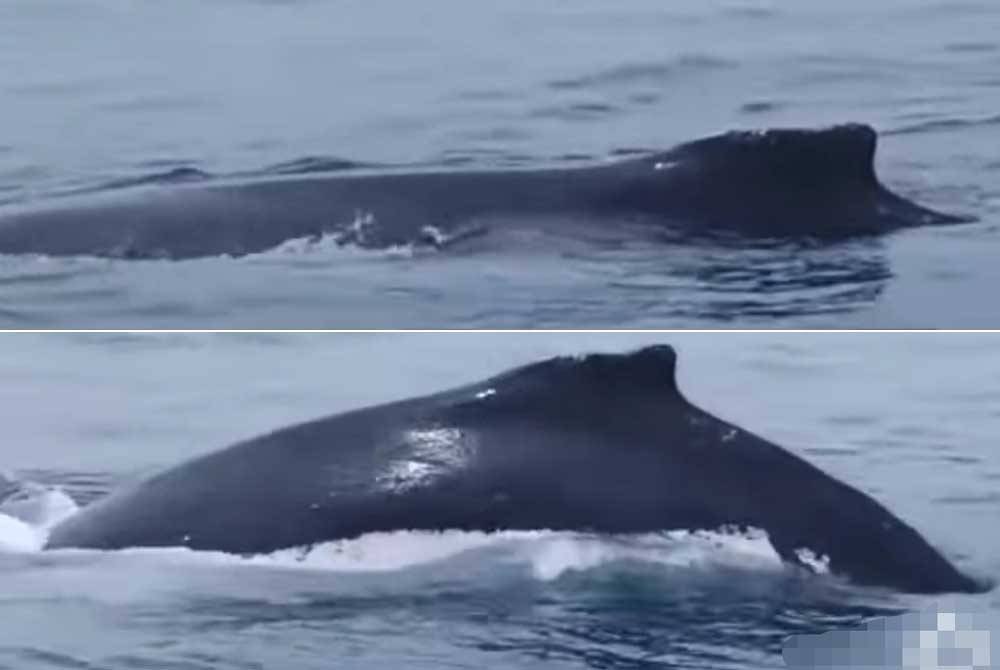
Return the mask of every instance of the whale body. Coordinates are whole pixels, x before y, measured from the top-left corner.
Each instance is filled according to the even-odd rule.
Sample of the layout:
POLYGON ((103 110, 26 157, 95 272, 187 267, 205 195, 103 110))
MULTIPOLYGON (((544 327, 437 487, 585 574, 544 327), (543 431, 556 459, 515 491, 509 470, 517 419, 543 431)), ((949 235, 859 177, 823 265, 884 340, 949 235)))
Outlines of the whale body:
POLYGON ((521 367, 482 382, 432 395, 356 410, 282 429, 191 460, 91 504, 53 528, 46 547, 111 549, 171 545, 249 555, 393 530, 565 530, 619 534, 739 527, 761 529, 783 560, 800 565, 803 549, 828 559, 829 569, 858 583, 915 592, 976 591, 982 583, 962 573, 913 529, 870 497, 772 443, 695 407, 683 397, 675 382, 676 353, 663 344, 628 353, 553 358, 521 367))
POLYGON ((479 171, 354 171, 232 179, 186 179, 182 183, 136 186, 0 208, 0 253, 92 256, 139 259, 158 258, 178 259, 220 255, 239 256, 268 250, 292 239, 317 239, 329 234, 340 242, 375 248, 412 244, 444 245, 450 240, 487 231, 483 218, 556 215, 565 218, 624 217, 702 235, 717 231, 742 235, 830 238, 881 233, 911 226, 962 222, 968 219, 932 211, 894 194, 877 181, 874 166, 877 135, 869 125, 848 124, 824 129, 780 129, 757 132, 731 132, 686 143, 665 152, 590 167, 479 171))

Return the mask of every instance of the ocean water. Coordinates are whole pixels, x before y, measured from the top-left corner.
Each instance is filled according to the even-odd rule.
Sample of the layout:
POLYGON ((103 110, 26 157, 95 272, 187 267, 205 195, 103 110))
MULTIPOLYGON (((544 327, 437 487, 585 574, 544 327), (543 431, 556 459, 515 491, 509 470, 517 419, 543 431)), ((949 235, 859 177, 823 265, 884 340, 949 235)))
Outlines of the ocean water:
POLYGON ((185 459, 292 422, 471 382, 516 365, 558 354, 629 350, 654 342, 673 344, 679 352, 679 387, 695 404, 780 444, 828 472, 872 494, 966 570, 981 577, 999 578, 1000 457, 994 445, 1000 426, 1000 338, 990 334, 685 333, 681 334, 96 334, 6 335, 0 347, 0 415, 5 429, 0 464, 0 668, 22 670, 69 668, 283 668, 750 668, 782 667, 781 648, 787 635, 856 626, 873 617, 935 607, 985 613, 1000 625, 1000 591, 970 596, 915 597, 862 589, 822 576, 803 578, 783 569, 766 540, 756 536, 660 534, 620 537, 556 533, 393 533, 265 556, 241 557, 180 549, 40 552, 47 527, 119 485, 185 459))
POLYGON ((992 0, 781 1, 743 0, 497 2, 358 0, 122 2, 118 0, 15 0, 0 4, 0 202, 42 201, 63 192, 187 174, 309 171, 353 161, 457 168, 578 164, 661 147, 728 129, 868 122, 882 133, 877 166, 883 181, 906 196, 939 209, 973 215, 979 222, 959 227, 913 230, 832 245, 781 244, 724 246, 649 241, 626 229, 573 237, 553 236, 541 229, 461 252, 365 251, 333 244, 293 244, 244 259, 220 257, 184 262, 0 257, 0 325, 11 327, 213 328, 336 327, 989 327, 1000 323, 992 295, 999 279, 1000 163, 995 141, 1000 123, 1000 6, 992 0))

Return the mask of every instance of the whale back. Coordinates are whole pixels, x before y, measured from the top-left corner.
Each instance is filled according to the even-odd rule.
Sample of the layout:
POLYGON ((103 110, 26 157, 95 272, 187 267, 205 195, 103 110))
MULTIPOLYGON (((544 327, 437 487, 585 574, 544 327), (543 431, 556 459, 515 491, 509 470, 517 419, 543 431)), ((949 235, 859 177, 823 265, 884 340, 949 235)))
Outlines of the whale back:
POLYGON ((83 509, 51 530, 48 547, 186 546, 197 549, 256 553, 390 530, 564 530, 638 534, 671 529, 708 530, 730 525, 764 529, 781 557, 794 563, 801 548, 829 555, 832 568, 862 582, 916 591, 973 590, 977 587, 913 530, 868 496, 769 441, 697 408, 680 395, 676 381, 677 354, 671 346, 659 345, 627 353, 554 358, 523 366, 483 381, 433 395, 356 410, 277 430, 179 465, 83 509))

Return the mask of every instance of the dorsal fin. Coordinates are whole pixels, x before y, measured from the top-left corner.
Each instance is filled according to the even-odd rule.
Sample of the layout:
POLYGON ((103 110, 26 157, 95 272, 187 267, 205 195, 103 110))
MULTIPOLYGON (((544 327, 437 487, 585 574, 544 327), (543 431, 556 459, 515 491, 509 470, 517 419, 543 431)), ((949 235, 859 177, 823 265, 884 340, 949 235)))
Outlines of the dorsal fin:
POLYGON ((874 184, 876 180, 874 159, 877 143, 877 133, 872 127, 864 124, 850 123, 819 129, 775 129, 756 131, 733 131, 680 145, 663 156, 661 160, 692 160, 704 168, 759 179, 778 177, 786 183, 829 183, 836 180, 847 180, 857 183, 874 184))
POLYGON ((592 386, 610 392, 632 390, 661 394, 678 394, 676 379, 677 352, 670 345, 662 344, 645 347, 628 353, 612 354, 600 353, 558 357, 521 367, 492 379, 499 386, 525 384, 532 386, 564 384, 592 386))
POLYGON ((628 353, 614 354, 590 354, 576 359, 576 364, 584 375, 596 383, 602 383, 617 387, 627 386, 659 391, 676 391, 676 368, 677 354, 673 347, 666 344, 648 346, 628 353))

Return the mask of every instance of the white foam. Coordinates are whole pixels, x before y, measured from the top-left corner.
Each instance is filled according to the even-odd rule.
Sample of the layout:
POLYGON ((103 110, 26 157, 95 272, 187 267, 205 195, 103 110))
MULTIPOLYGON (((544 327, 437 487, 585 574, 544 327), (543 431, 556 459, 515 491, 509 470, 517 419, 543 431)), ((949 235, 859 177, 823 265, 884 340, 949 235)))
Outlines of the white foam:
POLYGON ((665 533, 614 537, 559 535, 548 542, 537 545, 532 560, 533 572, 537 578, 544 580, 556 579, 569 571, 590 569, 614 562, 629 561, 672 567, 710 569, 720 567, 770 571, 781 570, 781 560, 768 542, 766 534, 755 531, 744 533, 725 531, 706 532, 673 531, 665 533))
POLYGON ((626 561, 673 567, 707 570, 726 568, 752 571, 775 572, 782 570, 782 562, 761 531, 742 533, 730 531, 702 532, 675 531, 666 533, 609 536, 555 531, 505 531, 493 532, 448 530, 444 531, 402 531, 371 533, 355 539, 322 543, 309 549, 298 548, 247 557, 217 552, 199 552, 184 548, 124 550, 116 553, 148 556, 169 562, 255 566, 285 569, 338 572, 389 572, 430 564, 474 552, 485 552, 484 560, 498 560, 526 565, 535 578, 545 581, 554 580, 570 572, 590 570, 608 564, 626 561))
POLYGON ((326 257, 331 255, 361 258, 379 257, 400 258, 412 258, 420 245, 412 243, 392 246, 380 249, 373 249, 366 246, 378 226, 378 220, 372 213, 357 212, 352 222, 343 227, 325 231, 317 235, 309 235, 288 239, 268 249, 244 256, 251 262, 257 261, 278 260, 289 257, 314 256, 326 257))
POLYGON ((318 236, 312 235, 288 239, 271 248, 258 252, 246 255, 245 259, 252 260, 286 256, 297 256, 309 254, 326 254, 337 251, 341 253, 350 254, 353 250, 361 249, 355 245, 342 243, 340 234, 332 232, 327 232, 318 236))
MULTIPOLYGON (((662 566, 711 570, 717 567, 769 572, 780 571, 782 563, 763 532, 724 529, 717 531, 676 531, 644 534, 612 535, 543 530, 486 532, 480 531, 399 531, 370 533, 354 539, 326 542, 307 548, 288 549, 249 557, 219 552, 195 551, 184 547, 127 549, 113 552, 96 552, 85 550, 59 550, 52 553, 69 555, 109 553, 119 557, 141 558, 162 564, 252 566, 282 569, 339 572, 390 572, 438 562, 473 552, 482 560, 497 560, 525 565, 536 579, 549 581, 573 571, 585 571, 615 562, 628 561, 662 566)), ((78 511, 77 505, 63 491, 28 484, 0 505, 0 552, 20 553, 41 551, 51 527, 78 511)))
POLYGON ((375 259, 408 259, 416 257, 418 252, 435 253, 436 249, 413 244, 392 245, 377 249, 365 247, 352 240, 345 240, 341 232, 325 232, 318 236, 312 235, 288 239, 271 248, 246 255, 237 260, 253 263, 276 261, 280 262, 289 258, 313 257, 325 259, 335 257, 345 261, 375 259))
POLYGON ((0 553, 28 553, 40 550, 44 542, 44 533, 17 518, 0 513, 0 553))
POLYGON ((58 523, 77 512, 79 508, 69 496, 59 489, 49 488, 34 484, 24 484, 18 492, 4 500, 0 507, 0 552, 28 552, 39 551, 44 544, 50 529, 58 523))
POLYGON ((448 531, 437 532, 419 531, 402 531, 371 533, 355 539, 322 543, 305 552, 301 550, 286 550, 243 560, 260 565, 288 565, 292 563, 300 567, 341 572, 370 572, 393 571, 444 560, 466 552, 491 548, 525 537, 531 538, 538 533, 509 531, 490 533, 475 531, 448 531))
MULTIPOLYGON (((511 562, 525 566, 536 579, 549 581, 573 571, 586 571, 608 564, 625 561, 663 566, 711 570, 719 567, 758 571, 779 571, 782 564, 763 531, 724 529, 715 531, 677 531, 643 534, 613 535, 544 530, 522 531, 402 531, 370 533, 354 539, 326 542, 307 548, 288 549, 249 557, 218 552, 196 551, 184 547, 127 549, 110 553, 120 558, 139 558, 163 564, 252 566, 285 569, 338 572, 390 572, 430 564, 474 552, 478 560, 511 562)), ((78 511, 76 503, 60 489, 22 482, 17 491, 0 503, 0 553, 28 553, 41 551, 51 528, 78 511)), ((52 553, 72 555, 103 553, 83 550, 61 550, 52 553)), ((439 447, 442 440, 429 440, 428 447, 439 447)))

